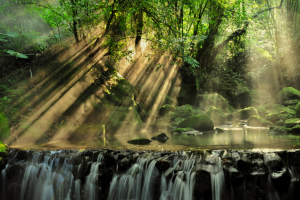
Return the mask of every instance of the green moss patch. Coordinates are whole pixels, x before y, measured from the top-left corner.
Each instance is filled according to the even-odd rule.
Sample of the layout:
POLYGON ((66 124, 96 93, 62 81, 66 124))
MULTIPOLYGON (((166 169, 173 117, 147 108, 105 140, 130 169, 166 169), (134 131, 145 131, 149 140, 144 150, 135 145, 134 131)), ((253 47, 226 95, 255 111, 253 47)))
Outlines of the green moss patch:
POLYGON ((259 106, 257 109, 258 115, 263 118, 265 118, 266 115, 270 114, 263 106, 259 106))
POLYGON ((272 113, 265 116, 265 118, 266 120, 271 122, 274 123, 280 120, 280 118, 278 114, 272 113))
POLYGON ((177 128, 192 128, 199 131, 212 131, 214 127, 214 123, 213 122, 209 117, 209 116, 205 114, 201 114, 199 115, 191 116, 186 119, 177 126, 177 128))
POLYGON ((295 109, 296 117, 299 118, 300 118, 300 102, 296 105, 295 109))
POLYGON ((235 115, 235 119, 236 117, 242 120, 246 120, 250 118, 250 117, 254 115, 258 116, 257 110, 253 107, 247 107, 249 108, 242 109, 238 111, 235 115))
POLYGON ((254 127, 270 126, 274 124, 273 123, 265 120, 260 117, 256 115, 252 116, 251 116, 248 121, 248 125, 254 127))
POLYGON ((291 128, 297 125, 300 125, 300 118, 291 118, 293 119, 288 119, 285 121, 285 125, 287 128, 291 128))
POLYGON ((196 109, 192 106, 188 104, 178 107, 176 107, 175 114, 176 112, 176 117, 179 118, 186 118, 190 116, 202 114, 204 114, 204 112, 198 109, 196 109))
POLYGON ((282 89, 277 95, 277 102, 281 104, 285 101, 287 100, 291 100, 296 99, 300 100, 300 91, 292 87, 286 87, 282 89))
POLYGON ((278 120, 280 121, 275 122, 275 125, 279 126, 283 126, 285 124, 283 120, 278 120))
POLYGON ((0 111, 0 139, 2 140, 10 136, 10 128, 7 120, 4 114, 5 113, 1 113, 0 111))

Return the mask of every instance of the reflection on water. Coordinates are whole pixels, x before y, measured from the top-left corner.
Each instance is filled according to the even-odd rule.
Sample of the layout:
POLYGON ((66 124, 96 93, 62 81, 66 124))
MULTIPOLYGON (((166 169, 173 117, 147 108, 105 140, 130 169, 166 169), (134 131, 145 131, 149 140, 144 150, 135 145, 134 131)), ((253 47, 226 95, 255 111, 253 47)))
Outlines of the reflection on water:
MULTIPOLYGON (((165 131, 166 135, 171 139, 164 143, 157 141, 152 141, 148 146, 181 145, 194 148, 195 147, 203 149, 300 149, 300 136, 288 134, 274 134, 268 133, 269 129, 252 129, 254 128, 245 128, 225 129, 225 133, 212 133, 200 135, 173 135, 169 132, 165 131)), ((139 133, 126 133, 119 135, 112 136, 107 134, 100 137, 96 137, 91 140, 87 140, 78 138, 77 142, 62 140, 49 142, 43 145, 29 147, 23 146, 27 148, 37 148, 41 147, 50 148, 84 148, 89 146, 92 147, 116 147, 133 146, 127 143, 128 140, 139 138, 150 138, 161 133, 162 132, 141 132, 139 133)))

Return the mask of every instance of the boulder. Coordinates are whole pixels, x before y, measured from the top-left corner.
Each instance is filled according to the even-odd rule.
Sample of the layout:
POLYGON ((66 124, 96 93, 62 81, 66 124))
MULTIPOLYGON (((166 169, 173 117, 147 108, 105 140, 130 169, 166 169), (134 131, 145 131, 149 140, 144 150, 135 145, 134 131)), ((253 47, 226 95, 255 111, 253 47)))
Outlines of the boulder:
POLYGON ((224 124, 226 120, 226 116, 221 109, 217 108, 213 106, 209 106, 211 107, 208 109, 206 113, 213 121, 215 125, 222 125, 224 124))
POLYGON ((204 114, 199 114, 201 115, 197 115, 191 116, 186 119, 177 126, 177 128, 192 128, 199 131, 212 131, 214 128, 214 124, 212 120, 210 119, 208 115, 204 114))
POLYGON ((270 113, 263 107, 263 106, 259 106, 257 109, 258 115, 263 118, 266 118, 264 117, 270 113))
POLYGON ((278 120, 280 121, 275 122, 275 125, 279 126, 283 126, 284 125, 284 121, 282 120, 278 120))
POLYGON ((266 120, 271 122, 274 123, 280 120, 280 116, 279 118, 278 114, 272 113, 273 114, 269 114, 265 116, 265 118, 266 120))
POLYGON ((249 108, 245 108, 240 110, 235 114, 234 118, 237 118, 242 120, 246 120, 250 118, 250 117, 254 115, 258 116, 257 110, 253 107, 247 107, 249 108))
POLYGON ((254 115, 250 117, 248 121, 248 125, 250 126, 257 127, 267 126, 271 126, 273 123, 270 122, 265 120, 260 117, 256 115, 254 115))
POLYGON ((165 106, 164 104, 161 108, 160 106, 159 113, 159 115, 162 116, 168 114, 170 112, 174 111, 175 109, 175 107, 173 105, 167 104, 165 106))
POLYGON ((298 118, 300 118, 300 101, 296 106, 295 109, 297 119, 298 118))
POLYGON ((138 145, 148 144, 152 141, 151 140, 144 138, 138 138, 140 139, 136 139, 128 141, 128 143, 133 144, 140 144, 138 145))
POLYGON ((292 100, 296 99, 300 100, 300 91, 292 87, 286 87, 282 89, 277 95, 277 102, 281 104, 282 104, 287 100, 292 100))
POLYGON ((287 128, 291 128, 297 125, 300 125, 300 118, 291 118, 293 119, 288 119, 285 121, 285 125, 287 128))
POLYGON ((166 141, 170 138, 168 137, 167 136, 165 133, 162 133, 156 136, 151 138, 152 140, 165 141, 166 141))

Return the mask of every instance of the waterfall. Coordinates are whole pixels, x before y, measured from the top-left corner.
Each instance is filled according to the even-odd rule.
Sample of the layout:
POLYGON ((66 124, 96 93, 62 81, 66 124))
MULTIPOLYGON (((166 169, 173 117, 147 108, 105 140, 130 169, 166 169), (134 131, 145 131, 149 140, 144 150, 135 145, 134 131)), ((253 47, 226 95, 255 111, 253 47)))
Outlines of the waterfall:
MULTIPOLYGON (((221 151, 194 155, 184 152, 166 153, 128 152, 120 151, 94 150, 81 152, 64 150, 59 151, 22 152, 21 156, 16 156, 18 151, 10 153, 8 165, 1 171, 0 180, 0 200, 99 200, 190 200, 205 199, 222 200, 227 195, 225 199, 236 199, 245 198, 254 199, 283 200, 287 199, 298 200, 299 182, 298 172, 299 166, 289 166, 285 167, 278 157, 276 162, 269 161, 275 156, 266 155, 266 161, 257 162, 258 157, 254 157, 253 162, 248 165, 248 154, 239 154, 236 150, 222 155, 229 156, 221 161, 221 151), (246 166, 251 166, 251 171, 246 172, 245 177, 243 171, 246 166), (240 171, 236 164, 239 159, 243 167, 240 171), (263 169, 266 165, 270 166, 269 170, 263 169), (257 187, 265 187, 256 192, 257 187), (225 177, 230 178, 230 181, 226 180, 225 186, 225 177), (283 166, 282 170, 276 166, 283 166), (94 155, 99 155, 95 159, 94 155)), ((263 156, 258 154, 254 156, 263 156)))

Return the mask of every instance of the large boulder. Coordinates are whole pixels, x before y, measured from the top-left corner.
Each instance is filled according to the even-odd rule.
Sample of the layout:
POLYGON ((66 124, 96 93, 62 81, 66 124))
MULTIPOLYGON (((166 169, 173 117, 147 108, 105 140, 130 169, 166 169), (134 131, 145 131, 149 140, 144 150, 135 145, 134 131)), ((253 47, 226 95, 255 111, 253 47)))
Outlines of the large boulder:
POLYGON ((282 89, 277 95, 277 102, 281 104, 282 104, 287 100, 291 100, 296 99, 300 100, 300 91, 292 87, 286 87, 282 89))
POLYGON ((263 106, 259 106, 257 109, 258 115, 263 118, 265 118, 266 115, 270 114, 270 112, 266 110, 263 106))
POLYGON ((250 117, 248 121, 248 125, 254 127, 270 126, 274 124, 273 123, 265 120, 260 117, 256 115, 254 115, 250 117))
POLYGON ((207 111, 206 113, 213 121, 215 125, 221 125, 225 123, 226 117, 226 116, 221 109, 217 108, 213 106, 211 106, 207 111))
POLYGON ((300 118, 300 101, 296 106, 295 109, 297 119, 298 118, 300 118))
POLYGON ((293 119, 288 119, 285 121, 285 125, 287 128, 291 128, 297 125, 300 125, 300 118, 291 118, 293 119))
POLYGON ((272 113, 265 116, 265 118, 266 120, 271 122, 274 123, 280 120, 281 119, 278 114, 272 113))
POLYGON ((258 116, 257 110, 253 107, 247 107, 249 108, 245 108, 240 110, 235 114, 235 118, 241 119, 242 120, 246 120, 250 118, 250 117, 254 115, 258 116))
POLYGON ((6 138, 10 136, 10 128, 7 120, 5 116, 5 114, 0 112, 0 140, 4 140, 6 138))
POLYGON ((214 123, 213 122, 209 117, 208 115, 204 114, 199 114, 201 115, 197 115, 191 116, 186 119, 180 123, 177 127, 178 128, 192 128, 199 131, 213 131, 214 127, 214 123))
POLYGON ((174 118, 176 117, 177 118, 186 118, 190 116, 202 114, 204 114, 204 112, 198 109, 196 109, 192 106, 188 104, 184 105, 183 105, 179 107, 176 107, 176 108, 173 114, 174 118))

